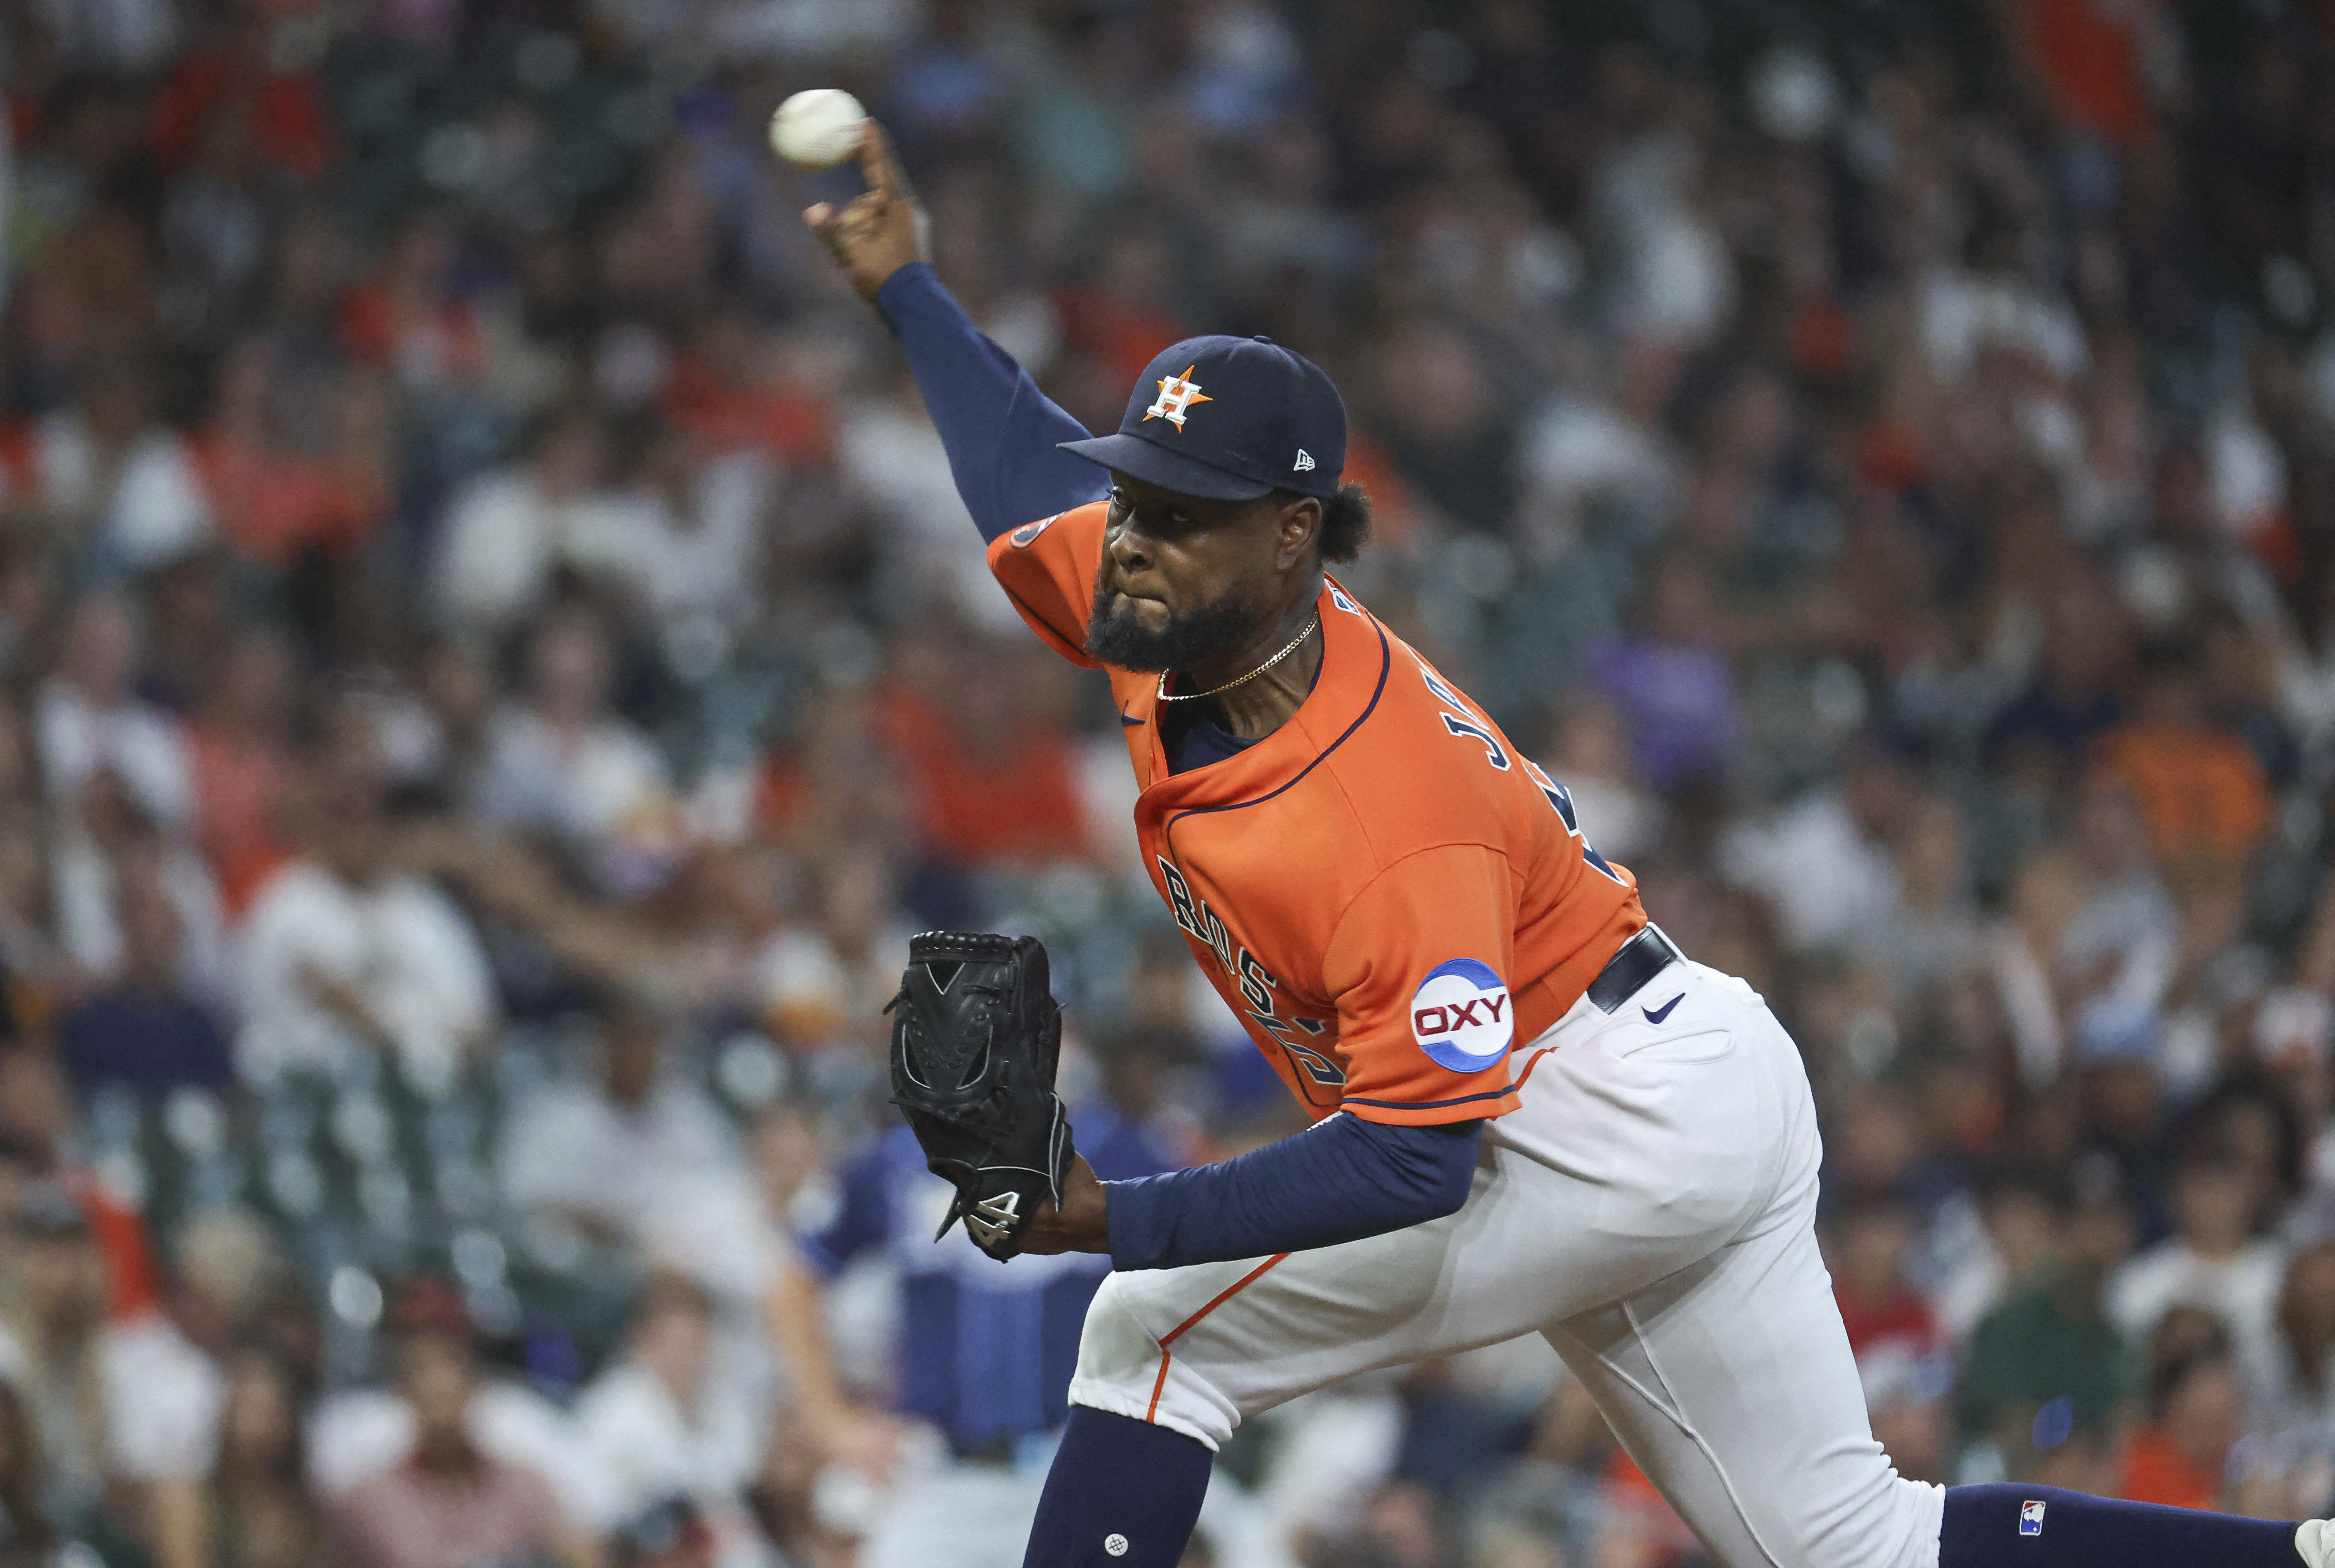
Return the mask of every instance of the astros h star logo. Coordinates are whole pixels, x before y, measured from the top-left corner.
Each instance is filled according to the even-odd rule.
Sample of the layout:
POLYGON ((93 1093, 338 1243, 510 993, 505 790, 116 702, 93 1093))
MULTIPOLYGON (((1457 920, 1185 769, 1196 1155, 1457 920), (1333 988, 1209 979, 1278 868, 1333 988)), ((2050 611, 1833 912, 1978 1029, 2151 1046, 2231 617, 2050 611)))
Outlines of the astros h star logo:
POLYGON ((1185 424, 1187 411, 1194 404, 1216 400, 1203 394, 1198 384, 1190 380, 1196 363, 1178 375, 1160 378, 1158 383, 1160 390, 1158 397, 1144 415, 1144 421, 1155 417, 1164 417, 1180 431, 1185 424))

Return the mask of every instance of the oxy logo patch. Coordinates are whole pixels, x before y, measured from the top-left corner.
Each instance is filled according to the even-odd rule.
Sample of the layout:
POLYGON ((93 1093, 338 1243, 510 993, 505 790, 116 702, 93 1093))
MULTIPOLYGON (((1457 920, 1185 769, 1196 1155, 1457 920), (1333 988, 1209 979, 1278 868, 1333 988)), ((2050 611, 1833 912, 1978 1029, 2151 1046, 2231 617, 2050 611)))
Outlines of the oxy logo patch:
POLYGON ((1024 525, 1012 532, 1010 538, 1014 548, 1025 548, 1033 542, 1056 520, 1053 516, 1024 525))
POLYGON ((1429 1058, 1448 1070, 1466 1073, 1480 1071, 1500 1061, 1512 1042, 1514 1029, 1511 995, 1495 969, 1474 958, 1455 958, 1431 969, 1415 993, 1410 1016, 1416 1040, 1429 1058))

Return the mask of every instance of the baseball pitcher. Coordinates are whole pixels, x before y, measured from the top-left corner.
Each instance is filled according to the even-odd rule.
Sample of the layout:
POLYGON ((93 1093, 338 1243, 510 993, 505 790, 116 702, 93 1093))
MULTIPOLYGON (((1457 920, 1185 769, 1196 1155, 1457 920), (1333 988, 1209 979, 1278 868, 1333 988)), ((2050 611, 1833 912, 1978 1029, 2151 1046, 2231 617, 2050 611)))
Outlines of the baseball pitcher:
POLYGON ((1116 432, 1090 438, 972 325, 926 264, 915 200, 872 121, 862 139, 867 194, 805 215, 906 353, 1002 587, 1034 634, 1066 659, 1107 672, 1141 793, 1135 818, 1145 866, 1202 967, 1315 1125, 1226 1164, 1103 1184, 1076 1157, 1051 1092, 1051 1050, 1039 955, 996 937, 925 939, 903 992, 894 1088, 985 1250, 1108 1253, 1114 1265, 1087 1314, 1066 1429, 1026 1549, 1030 1568, 1173 1568, 1184 1553, 1216 1447, 1245 1417, 1357 1372, 1538 1332, 1590 1390, 1630 1455, 1728 1568, 2330 1568, 2325 1522, 2276 1524, 2117 1502, 2026 1484, 1945 1489, 1900 1477, 1870 1432, 1856 1370, 1814 1234, 1821 1147, 1810 1089, 1794 1043, 1748 984, 1694 963, 1646 919, 1632 876, 1584 840, 1565 789, 1524 758, 1484 712, 1331 575, 1366 543, 1368 498, 1340 479, 1348 433, 1342 398, 1317 366, 1270 341, 1209 335, 1174 344, 1143 373, 1116 432))

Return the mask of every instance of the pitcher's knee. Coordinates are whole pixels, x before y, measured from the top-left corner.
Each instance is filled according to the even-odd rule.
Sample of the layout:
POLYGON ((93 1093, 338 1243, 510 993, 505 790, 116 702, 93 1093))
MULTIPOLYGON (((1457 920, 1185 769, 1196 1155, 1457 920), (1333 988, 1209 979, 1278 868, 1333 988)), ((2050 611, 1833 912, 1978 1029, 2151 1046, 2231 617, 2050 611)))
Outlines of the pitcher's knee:
POLYGON ((1084 1322, 1077 1367, 1069 1392, 1071 1403, 1163 1425, 1197 1439, 1214 1451, 1239 1422, 1239 1410, 1209 1380, 1205 1370, 1155 1337, 1130 1305, 1123 1275, 1107 1275, 1090 1305, 1084 1322))

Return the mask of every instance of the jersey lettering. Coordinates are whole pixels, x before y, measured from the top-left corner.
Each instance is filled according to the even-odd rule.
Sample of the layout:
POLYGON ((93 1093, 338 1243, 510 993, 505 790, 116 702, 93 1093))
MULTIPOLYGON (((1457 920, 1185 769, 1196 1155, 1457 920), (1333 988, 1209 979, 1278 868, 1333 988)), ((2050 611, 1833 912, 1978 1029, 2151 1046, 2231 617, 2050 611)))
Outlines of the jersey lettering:
POLYGON ((1527 760, 1525 765, 1528 776, 1549 799, 1566 827, 1568 833, 1575 837, 1580 836, 1575 808, 1568 789, 1560 782, 1555 780, 1535 763, 1527 760))
POLYGON ((1472 713, 1473 710, 1466 700, 1451 686, 1416 652, 1412 650, 1411 656, 1429 691, 1447 705, 1458 708, 1464 713, 1472 713))
MULTIPOLYGON (((1253 1011, 1249 1015, 1258 1027, 1277 1041, 1305 1079, 1327 1089, 1342 1089, 1348 1080, 1345 1071, 1322 1050, 1296 1039, 1289 1031, 1293 1024, 1317 1037, 1323 1032, 1325 1026, 1318 1021, 1304 1019, 1283 1020, 1268 1013, 1253 1011)), ((1318 1105, 1335 1102, 1313 1100, 1309 1089, 1307 1096, 1309 1102, 1318 1105)))
POLYGON ((1235 945, 1226 926, 1203 900, 1196 900, 1180 871, 1163 857, 1158 860, 1168 886, 1172 912, 1177 924, 1213 951, 1228 977, 1238 975, 1235 945))
POLYGON ((1575 808, 1568 788, 1552 779, 1536 764, 1526 759, 1524 763, 1527 774, 1548 799, 1565 825, 1570 836, 1581 842, 1585 861, 1594 869, 1619 885, 1622 881, 1610 864, 1585 840, 1579 828, 1575 808))
MULTIPOLYGON (((1584 859, 1593 868, 1617 884, 1623 882, 1612 866, 1584 838, 1578 826, 1577 816, 1569 790, 1528 760, 1524 760, 1525 769, 1558 814, 1571 837, 1581 842, 1584 859)), ((1504 748, 1487 727, 1447 711, 1440 715, 1448 731, 1455 736, 1473 737, 1486 747, 1488 762, 1497 770, 1508 771, 1512 764, 1504 748)), ((1414 651, 1412 656, 1429 692, 1443 702, 1472 714, 1469 704, 1414 651)))
POLYGON ((1238 943, 1204 899, 1196 898, 1181 871, 1163 856, 1156 857, 1168 891, 1171 910, 1178 926, 1211 948, 1226 976, 1235 983, 1255 1016, 1270 1020, 1276 1012, 1273 994, 1280 983, 1242 944, 1238 943))
POLYGON ((1187 885, 1179 871, 1163 857, 1158 860, 1167 886, 1173 916, 1178 926, 1195 936, 1203 936, 1194 902, 1187 885))
POLYGON ((1455 736, 1470 736, 1481 741, 1487 749, 1487 760, 1497 770, 1507 771, 1512 767, 1507 754, 1489 729, 1445 711, 1441 716, 1447 730, 1455 736))
POLYGON ((1277 984, 1244 946, 1239 949, 1235 973, 1244 996, 1254 1009, 1269 1015, 1274 1011, 1271 990, 1277 984))

